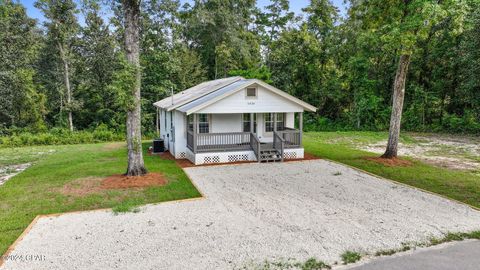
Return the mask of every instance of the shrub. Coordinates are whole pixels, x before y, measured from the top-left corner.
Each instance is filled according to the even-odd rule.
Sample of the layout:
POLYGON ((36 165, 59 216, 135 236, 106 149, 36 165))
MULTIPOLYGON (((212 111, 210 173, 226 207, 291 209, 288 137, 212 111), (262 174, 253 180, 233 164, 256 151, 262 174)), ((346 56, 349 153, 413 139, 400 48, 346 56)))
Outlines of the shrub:
POLYGON ((105 126, 100 126, 92 131, 72 131, 60 128, 53 128, 47 132, 39 133, 22 132, 20 133, 12 133, 11 135, 0 137, 0 147, 14 147, 38 145, 49 145, 72 144, 95 143, 99 142, 116 141, 124 140, 124 135, 120 133, 110 130, 105 126))

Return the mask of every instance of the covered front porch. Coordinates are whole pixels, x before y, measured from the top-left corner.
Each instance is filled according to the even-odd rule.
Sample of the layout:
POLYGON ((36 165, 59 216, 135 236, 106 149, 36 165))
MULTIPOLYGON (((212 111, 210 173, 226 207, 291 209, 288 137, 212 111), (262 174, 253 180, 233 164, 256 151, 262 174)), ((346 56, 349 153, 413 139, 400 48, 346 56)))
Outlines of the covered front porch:
POLYGON ((302 141, 303 119, 303 112, 277 112, 261 113, 253 113, 231 114, 226 113, 220 114, 200 114, 194 113, 186 116, 187 129, 186 134, 187 149, 191 151, 191 155, 199 155, 207 161, 205 162, 221 160, 223 154, 228 162, 244 160, 269 161, 283 161, 284 158, 299 158, 303 157, 302 141), (210 155, 208 153, 218 153, 218 157, 210 155))

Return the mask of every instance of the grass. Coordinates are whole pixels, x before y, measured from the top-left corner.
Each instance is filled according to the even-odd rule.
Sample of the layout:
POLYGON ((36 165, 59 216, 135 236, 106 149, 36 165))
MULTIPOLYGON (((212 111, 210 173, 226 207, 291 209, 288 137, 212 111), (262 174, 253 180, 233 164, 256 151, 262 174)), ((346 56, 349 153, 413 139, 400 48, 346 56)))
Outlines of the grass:
POLYGON ((361 255, 357 252, 349 251, 347 251, 342 254, 341 253, 341 258, 343 262, 344 265, 357 262, 358 261, 361 259, 361 255))
POLYGON ((237 269, 248 270, 250 269, 255 270, 291 270, 295 269, 302 270, 318 270, 331 269, 331 266, 321 261, 314 258, 311 258, 305 261, 299 261, 291 258, 286 260, 269 261, 265 261, 261 264, 247 265, 237 269))
MULTIPOLYGON (((439 194, 465 203, 476 207, 480 207, 480 174, 475 172, 445 169, 426 164, 420 161, 412 160, 413 165, 406 167, 388 167, 373 161, 366 160, 364 157, 373 157, 379 155, 355 149, 351 146, 357 142, 376 142, 387 138, 387 133, 381 132, 310 132, 304 134, 304 145, 306 151, 317 156, 349 165, 383 177, 439 194)), ((401 141, 415 141, 408 136, 404 136, 401 141)))
MULTIPOLYGON (((137 211, 139 205, 201 196, 185 174, 172 160, 165 160, 155 156, 144 155, 146 168, 152 172, 161 172, 168 180, 168 184, 161 187, 152 187, 145 189, 135 189, 123 191, 117 190, 101 193, 87 195, 83 197, 62 194, 59 190, 66 184, 78 179, 88 177, 104 177, 125 172, 127 159, 126 150, 122 143, 105 143, 101 144, 70 145, 66 146, 42 146, 19 148, 0 148, 0 165, 7 165, 30 162, 34 162, 33 166, 8 181, 0 187, 0 254, 4 253, 10 245, 14 242, 37 215, 106 208, 113 208, 116 213, 128 211, 137 211)), ((146 149, 147 145, 142 146, 146 149)))
POLYGON ((406 244, 402 244, 402 247, 397 249, 392 249, 376 251, 375 256, 389 256, 399 252, 404 252, 410 250, 411 248, 413 248, 406 244))

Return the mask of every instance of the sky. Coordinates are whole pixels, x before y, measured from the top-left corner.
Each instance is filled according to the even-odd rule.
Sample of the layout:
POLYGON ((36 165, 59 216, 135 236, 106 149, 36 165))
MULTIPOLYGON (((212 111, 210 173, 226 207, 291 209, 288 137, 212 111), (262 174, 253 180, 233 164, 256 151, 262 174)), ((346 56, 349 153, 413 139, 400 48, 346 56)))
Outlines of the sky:
MULTIPOLYGON (((27 14, 31 17, 38 19, 40 22, 43 21, 43 16, 39 10, 34 7, 35 0, 19 0, 25 6, 27 10, 27 14)), ((301 9, 305 7, 309 4, 310 0, 290 0, 290 9, 296 13, 294 14, 301 14, 301 9)), ((331 0, 340 10, 343 15, 345 8, 344 0, 331 0)), ((257 6, 263 7, 269 4, 271 2, 268 0, 257 0, 257 6)), ((188 0, 181 0, 182 3, 190 1, 188 0)))

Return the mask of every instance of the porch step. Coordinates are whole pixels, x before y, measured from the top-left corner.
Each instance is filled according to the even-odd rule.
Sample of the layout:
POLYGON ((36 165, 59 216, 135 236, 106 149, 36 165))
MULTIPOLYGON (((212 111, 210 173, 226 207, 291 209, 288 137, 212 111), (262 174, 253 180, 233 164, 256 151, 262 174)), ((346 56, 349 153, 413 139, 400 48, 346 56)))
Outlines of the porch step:
POLYGON ((272 149, 266 149, 260 151, 260 162, 277 162, 281 161, 281 155, 278 150, 272 149))

